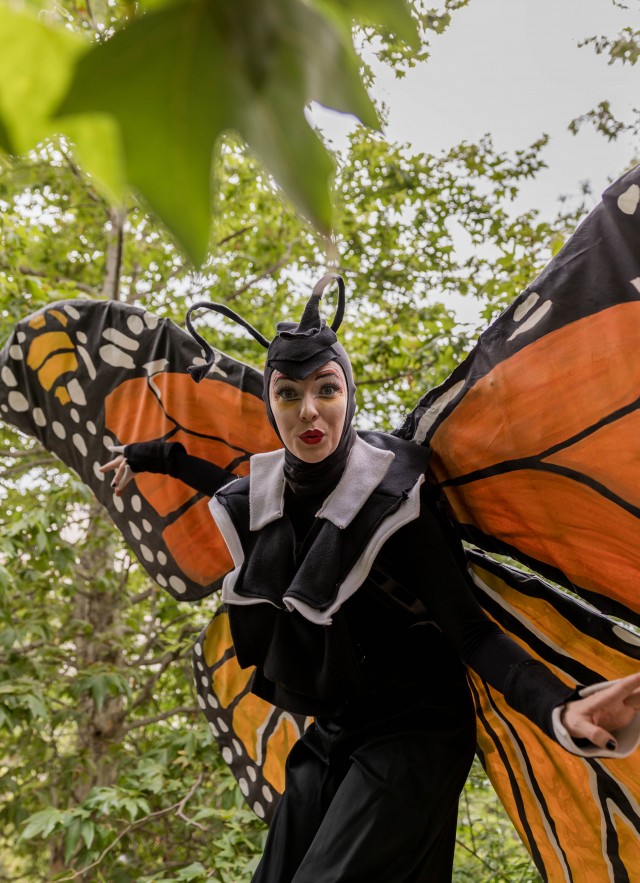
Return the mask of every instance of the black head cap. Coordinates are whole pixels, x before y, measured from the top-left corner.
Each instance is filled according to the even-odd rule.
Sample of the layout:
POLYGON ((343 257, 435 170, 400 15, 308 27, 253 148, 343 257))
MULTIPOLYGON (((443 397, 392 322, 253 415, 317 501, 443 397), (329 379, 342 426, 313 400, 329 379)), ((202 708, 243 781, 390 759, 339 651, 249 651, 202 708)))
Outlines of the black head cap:
POLYGON ((207 359, 205 365, 189 368, 192 378, 198 383, 208 373, 215 360, 215 352, 193 328, 190 317, 195 309, 206 308, 222 314, 242 325, 267 349, 267 375, 276 370, 295 379, 302 379, 328 361, 337 359, 343 351, 338 342, 336 334, 344 316, 345 296, 344 281, 340 275, 331 273, 321 278, 315 286, 299 323, 287 321, 278 323, 276 337, 270 343, 244 319, 224 305, 211 303, 198 303, 188 310, 186 322, 188 330, 205 351, 207 359), (338 307, 330 328, 320 317, 319 306, 324 289, 334 280, 338 282, 338 307))

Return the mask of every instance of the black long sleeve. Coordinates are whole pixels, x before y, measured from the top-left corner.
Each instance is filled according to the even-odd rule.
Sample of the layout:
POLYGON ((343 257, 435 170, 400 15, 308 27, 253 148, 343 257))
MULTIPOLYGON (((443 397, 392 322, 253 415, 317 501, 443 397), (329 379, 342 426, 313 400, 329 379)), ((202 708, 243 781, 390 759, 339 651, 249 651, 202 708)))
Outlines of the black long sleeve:
POLYGON ((166 474, 179 479, 191 487, 209 496, 213 496, 217 490, 237 477, 233 474, 206 460, 189 455, 183 445, 178 442, 169 442, 155 441, 130 444, 125 447, 124 454, 128 464, 134 473, 146 472, 166 474))
POLYGON ((427 609, 429 617, 433 619, 451 643, 462 660, 492 686, 504 694, 510 706, 524 714, 550 736, 555 737, 551 720, 553 708, 575 697, 575 688, 568 687, 542 663, 536 660, 489 619, 476 600, 468 584, 463 552, 458 540, 450 534, 431 501, 425 500, 420 518, 409 524, 388 543, 383 554, 384 559, 390 553, 398 575, 402 573, 402 584, 411 586, 427 609))

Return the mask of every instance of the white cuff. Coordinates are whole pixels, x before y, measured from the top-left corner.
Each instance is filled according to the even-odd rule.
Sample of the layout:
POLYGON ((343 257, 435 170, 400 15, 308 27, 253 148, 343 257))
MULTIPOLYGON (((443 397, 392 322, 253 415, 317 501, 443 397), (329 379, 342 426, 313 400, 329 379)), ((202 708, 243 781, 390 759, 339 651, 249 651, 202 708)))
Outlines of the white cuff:
MULTIPOLYGON (((562 710, 567 706, 563 704, 553 709, 552 716, 552 724, 555 736, 559 744, 572 754, 583 757, 623 758, 628 756, 634 752, 640 742, 640 712, 636 712, 629 724, 612 732, 617 744, 617 748, 613 750, 602 748, 592 744, 583 748, 578 747, 561 721, 562 710)), ((584 698, 619 682, 614 680, 597 683, 579 690, 579 697, 584 698)))

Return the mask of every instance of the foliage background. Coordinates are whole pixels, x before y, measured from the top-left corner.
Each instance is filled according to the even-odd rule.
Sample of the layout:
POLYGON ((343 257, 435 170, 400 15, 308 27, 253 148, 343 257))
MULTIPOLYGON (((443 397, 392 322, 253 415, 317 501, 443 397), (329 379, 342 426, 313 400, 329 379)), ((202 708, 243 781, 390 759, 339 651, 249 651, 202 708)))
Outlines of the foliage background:
MULTIPOLYGON (((372 129, 358 128, 344 153, 334 158, 332 237, 328 238, 296 214, 272 178, 234 135, 225 135, 214 158, 216 187, 206 206, 215 210, 204 263, 195 272, 180 222, 171 222, 172 233, 149 210, 149 200, 129 191, 114 203, 98 174, 88 177, 79 165, 71 131, 39 137, 22 156, 0 155, 0 343, 7 339, 16 320, 50 302, 69 297, 113 298, 140 305, 180 323, 192 299, 210 296, 233 306, 269 337, 276 318, 290 314, 306 297, 310 286, 330 265, 346 275, 349 293, 346 340, 359 380, 359 425, 387 428, 452 370, 472 345, 475 330, 459 324, 446 302, 453 290, 480 300, 486 322, 526 286, 560 246, 588 207, 585 194, 564 203, 562 213, 544 220, 534 209, 516 216, 511 205, 522 183, 544 167, 545 137, 512 153, 496 151, 489 137, 476 144, 462 143, 439 155, 415 154, 408 145, 389 144, 372 129), (468 244, 460 248, 459 228, 468 244)), ((265 838, 264 826, 248 811, 197 710, 190 671, 190 646, 213 612, 210 604, 180 604, 152 585, 86 489, 51 454, 1 424, 0 609, 0 879, 20 881, 82 880, 127 881, 249 881, 265 838)), ((539 879, 478 766, 474 768, 461 805, 455 881, 531 881, 539 879)), ((408 45, 364 21, 356 35, 360 45, 368 45, 400 71, 428 53, 428 40, 444 30, 462 0, 435 10, 413 3, 421 44, 408 45)), ((78 3, 35 7, 101 46, 140 17, 134 3, 78 3)), ((252 342, 224 323, 212 321, 209 338, 231 355, 254 364, 259 357, 252 342)), ((631 33, 593 47, 632 64, 638 36, 631 33)), ((0 121, 7 130, 9 77, 0 88, 0 121)), ((152 159, 155 145, 151 130, 144 150, 152 159)), ((102 118, 96 131, 112 131, 102 118)))

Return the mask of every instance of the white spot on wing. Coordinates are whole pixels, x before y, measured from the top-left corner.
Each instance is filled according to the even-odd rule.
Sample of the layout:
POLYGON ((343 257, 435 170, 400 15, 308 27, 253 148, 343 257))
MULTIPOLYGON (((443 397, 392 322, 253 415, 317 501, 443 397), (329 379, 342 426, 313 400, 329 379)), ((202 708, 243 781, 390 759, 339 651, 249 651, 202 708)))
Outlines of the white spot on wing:
POLYGON ((19 343, 23 343, 26 339, 26 334, 22 331, 18 331, 17 334, 17 339, 19 343))
POLYGON ((170 577, 169 582, 170 586, 177 592, 180 594, 186 592, 187 587, 185 582, 180 578, 174 575, 170 577))
POLYGON ((80 318, 80 314, 78 310, 69 304, 65 304, 63 308, 66 313, 74 319, 77 320, 80 318))
POLYGON ((518 327, 508 339, 510 341, 512 340, 521 334, 529 330, 539 323, 551 308, 552 304, 551 301, 546 301, 525 321, 518 327))
POLYGON ((158 574, 156 577, 156 582, 164 588, 168 587, 167 586, 167 581, 163 574, 158 574))
POLYGON ((133 522, 129 520, 129 527, 133 536, 137 541, 141 541, 142 534, 140 530, 137 525, 133 522))
POLYGON ((45 415, 41 408, 38 407, 33 410, 33 419, 37 426, 42 427, 46 426, 47 420, 45 415))
POLYGON ((77 340, 81 343, 86 344, 88 340, 88 339, 87 335, 83 332, 82 331, 78 331, 76 337, 77 335, 77 340))
POLYGON ((164 566, 167 562, 167 556, 163 551, 159 551, 157 554, 157 559, 160 564, 164 566))
POLYGON ((73 443, 83 456, 87 456, 88 451, 87 446, 83 437, 80 434, 76 433, 72 436, 73 443))
POLYGON ((99 351, 100 357, 108 364, 114 367, 132 370, 136 368, 135 363, 129 354, 124 352, 113 345, 109 344, 101 347, 99 351))
POLYGON ((70 415, 73 421, 77 423, 80 421, 80 416, 78 411, 74 408, 73 407, 70 411, 70 415))
POLYGON ((61 422, 55 420, 52 424, 52 428, 55 434, 61 439, 65 439, 67 434, 65 428, 61 422))
POLYGON ((270 789, 265 785, 263 785, 262 789, 262 793, 264 797, 269 803, 273 801, 273 795, 270 789))
POLYGON ((221 754, 226 764, 230 764, 233 759, 233 755, 231 749, 226 746, 222 750, 221 754))
POLYGON ((217 698, 211 694, 207 694, 207 700, 209 704, 213 709, 218 709, 219 705, 217 698))
POLYGON ((146 363, 144 367, 148 374, 152 375, 163 372, 166 368, 169 362, 166 358, 162 358, 146 363))
POLYGON ((86 406, 86 398, 83 390, 77 378, 74 378, 68 383, 67 388, 72 401, 76 404, 82 406, 86 406))
POLYGON ((412 441, 420 445, 425 439, 430 429, 444 409, 455 399, 465 386, 465 381, 463 380, 455 384, 441 395, 425 412, 420 419, 414 436, 412 441))
POLYGON ((519 322, 526 316, 539 300, 539 294, 535 292, 531 292, 528 296, 515 310, 513 315, 514 321, 519 322))
POLYGON ((261 804, 256 801, 253 806, 253 811, 259 818, 264 819, 265 817, 265 811, 261 804))
POLYGON ((123 500, 119 497, 114 495, 113 498, 113 502, 114 506, 119 513, 122 513, 124 510, 124 504, 123 500))
POLYGON ((144 323, 140 315, 130 315, 127 320, 127 325, 129 329, 133 334, 138 335, 144 330, 144 323))
POLYGON ((20 392, 13 390, 8 395, 8 404, 14 411, 21 412, 26 412, 29 408, 29 404, 25 396, 20 392))
POLYGON ((640 646, 640 636, 639 636, 630 630, 616 624, 613 626, 612 631, 620 638, 629 644, 640 646))
MULTIPOLYGON (((249 795, 249 787, 248 783, 245 778, 240 778, 238 781, 239 786, 241 791, 245 797, 249 795)), ((222 757, 226 760, 224 757, 224 752, 222 757)), ((229 759, 228 763, 232 762, 229 759)))
POLYGON ((97 372, 90 355, 87 350, 83 346, 77 347, 77 351, 80 355, 84 363, 90 378, 90 379, 94 380, 97 376, 97 372))
POLYGON ((97 433, 97 428, 94 422, 92 421, 87 421, 86 426, 87 431, 92 435, 96 435, 97 433))
POLYGON ((618 208, 624 213, 628 215, 633 215, 640 201, 640 188, 637 184, 633 184, 619 196, 617 202, 618 208))
POLYGON ((93 462, 93 472, 97 479, 103 482, 105 479, 105 475, 100 472, 100 465, 102 465, 97 462, 93 462))
POLYGON ((113 328, 106 328, 103 333, 103 338, 121 348, 134 352, 138 350, 140 345, 138 341, 119 331, 113 328))
POLYGON ((248 777, 252 780, 250 781, 255 782, 257 778, 256 770, 252 767, 247 767, 246 770, 248 777))
POLYGON ((20 346, 13 344, 9 349, 9 356, 15 360, 21 360, 24 358, 22 349, 20 346))
POLYGON ((142 507, 141 497, 135 493, 131 498, 131 505, 135 512, 140 512, 142 507))
POLYGON ((629 281, 631 282, 631 283, 638 292, 640 293, 640 277, 637 277, 629 281))
POLYGON ((140 546, 140 551, 143 557, 147 562, 151 563, 154 559, 153 553, 151 551, 146 545, 142 544, 140 546))
POLYGON ((8 386, 14 387, 18 385, 18 383, 14 374, 9 367, 5 365, 0 373, 0 376, 3 382, 8 386))
POLYGON ((144 312, 144 320, 147 327, 152 330, 156 328, 159 321, 158 317, 153 314, 144 312))

